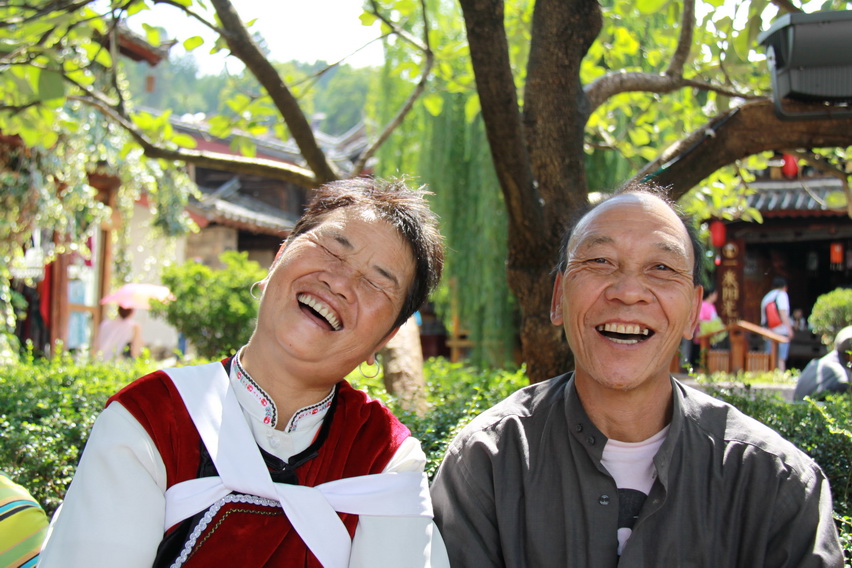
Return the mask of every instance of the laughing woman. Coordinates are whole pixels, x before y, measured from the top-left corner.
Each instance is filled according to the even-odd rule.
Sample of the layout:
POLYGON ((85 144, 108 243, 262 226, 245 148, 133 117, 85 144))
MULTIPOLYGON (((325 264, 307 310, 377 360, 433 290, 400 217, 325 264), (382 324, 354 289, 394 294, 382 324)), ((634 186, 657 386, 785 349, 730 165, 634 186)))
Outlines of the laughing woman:
POLYGON ((256 328, 249 342, 232 357, 206 365, 169 369, 142 377, 112 397, 96 423, 64 503, 54 518, 40 567, 262 566, 393 567, 447 566, 445 550, 431 519, 431 504, 424 472, 425 458, 419 443, 385 407, 351 387, 343 378, 362 362, 374 363, 376 354, 425 300, 440 279, 443 263, 442 243, 437 224, 421 193, 402 184, 363 178, 333 182, 322 187, 279 251, 267 277, 258 285, 262 292, 256 328))

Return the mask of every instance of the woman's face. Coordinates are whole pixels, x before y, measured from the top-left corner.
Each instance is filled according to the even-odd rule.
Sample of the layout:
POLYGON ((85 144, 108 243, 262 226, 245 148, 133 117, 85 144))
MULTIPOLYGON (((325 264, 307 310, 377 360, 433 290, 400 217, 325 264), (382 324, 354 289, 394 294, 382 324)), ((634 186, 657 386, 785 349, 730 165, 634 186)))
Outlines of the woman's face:
POLYGON ((328 213, 316 227, 296 237, 285 245, 265 284, 252 346, 264 350, 264 360, 279 360, 289 374, 308 373, 310 377, 335 383, 362 362, 370 359, 390 339, 393 325, 414 279, 415 264, 409 245, 393 227, 370 210, 347 206, 328 213))

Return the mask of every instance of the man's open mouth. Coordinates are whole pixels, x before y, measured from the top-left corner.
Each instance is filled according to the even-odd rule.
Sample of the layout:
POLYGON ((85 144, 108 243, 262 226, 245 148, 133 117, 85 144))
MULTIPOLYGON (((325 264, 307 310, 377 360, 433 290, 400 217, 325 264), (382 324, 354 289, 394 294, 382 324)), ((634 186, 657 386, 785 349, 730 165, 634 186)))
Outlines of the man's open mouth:
POLYGON ((596 330, 604 336, 617 343, 626 344, 635 344, 648 339, 654 335, 654 331, 648 328, 642 327, 636 324, 625 324, 607 323, 596 327, 596 330))
POLYGON ((297 299, 301 307, 314 315, 319 319, 326 322, 331 330, 338 331, 342 329, 342 325, 339 318, 330 307, 321 301, 307 294, 298 294, 297 299))

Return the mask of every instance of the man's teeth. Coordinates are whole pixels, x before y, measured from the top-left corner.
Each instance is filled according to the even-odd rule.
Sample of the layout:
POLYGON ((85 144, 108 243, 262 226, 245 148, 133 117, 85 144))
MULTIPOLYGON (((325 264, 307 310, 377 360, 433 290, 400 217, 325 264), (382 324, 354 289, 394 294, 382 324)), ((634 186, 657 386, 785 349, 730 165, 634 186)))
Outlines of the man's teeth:
POLYGON ((642 335, 649 335, 649 328, 642 328, 638 325, 634 324, 622 324, 608 323, 597 327, 598 331, 612 332, 621 334, 642 335))
POLYGON ((331 326, 335 331, 339 331, 341 328, 340 321, 334 312, 326 305, 313 297, 306 294, 301 294, 297 296, 298 301, 310 307, 325 319, 326 319, 331 326))
MULTIPOLYGON (((643 328, 635 324, 622 324, 608 323, 595 327, 600 332, 604 332, 613 333, 626 336, 634 336, 639 335, 647 337, 650 333, 649 328, 643 328)), ((607 335, 608 339, 614 342, 624 344, 634 344, 639 342, 640 338, 626 337, 618 337, 611 335, 607 335)))

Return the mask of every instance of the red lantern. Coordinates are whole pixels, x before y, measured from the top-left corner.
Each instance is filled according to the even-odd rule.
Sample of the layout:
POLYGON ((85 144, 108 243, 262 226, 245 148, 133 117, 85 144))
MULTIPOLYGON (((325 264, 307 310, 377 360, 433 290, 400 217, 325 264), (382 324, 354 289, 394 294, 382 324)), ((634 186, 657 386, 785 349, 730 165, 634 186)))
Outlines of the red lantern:
POLYGON ((793 178, 797 176, 799 170, 796 157, 790 154, 785 153, 783 156, 783 164, 781 170, 785 177, 789 178, 793 178))
POLYGON ((709 227, 711 236, 711 242, 714 247, 720 248, 726 243, 726 226, 721 220, 712 220, 709 227))
POLYGON ((830 264, 840 264, 843 262, 844 254, 844 248, 843 243, 839 242, 834 242, 830 244, 830 264))

